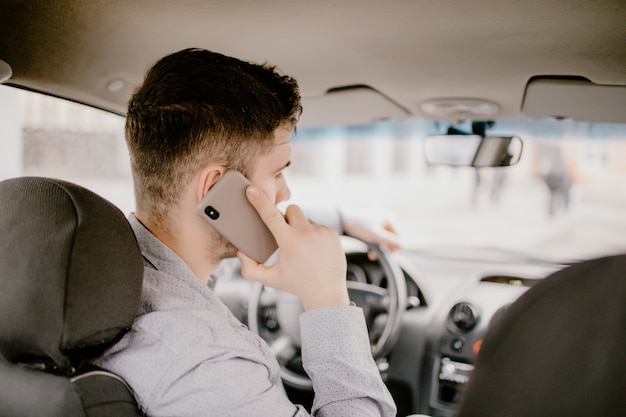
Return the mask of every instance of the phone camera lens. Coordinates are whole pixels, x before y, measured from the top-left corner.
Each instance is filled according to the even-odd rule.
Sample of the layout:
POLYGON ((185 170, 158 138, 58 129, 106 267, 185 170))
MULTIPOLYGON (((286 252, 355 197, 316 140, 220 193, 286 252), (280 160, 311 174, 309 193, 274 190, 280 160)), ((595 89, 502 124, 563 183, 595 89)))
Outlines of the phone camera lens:
POLYGON ((219 218, 220 214, 215 208, 211 206, 207 206, 205 209, 205 212, 208 217, 213 220, 217 220, 219 218))

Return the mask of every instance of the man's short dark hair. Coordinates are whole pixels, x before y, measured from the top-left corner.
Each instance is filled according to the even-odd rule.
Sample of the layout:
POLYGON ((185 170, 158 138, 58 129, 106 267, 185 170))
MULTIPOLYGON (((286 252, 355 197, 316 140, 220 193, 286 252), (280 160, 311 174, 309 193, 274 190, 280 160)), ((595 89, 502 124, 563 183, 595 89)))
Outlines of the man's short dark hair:
POLYGON ((129 102, 126 123, 126 138, 131 158, 137 203, 157 217, 165 217, 167 212, 176 205, 186 184, 195 173, 208 163, 218 163, 246 174, 254 158, 266 151, 273 145, 273 132, 280 127, 294 129, 302 110, 297 82, 291 77, 280 74, 274 66, 254 64, 203 49, 189 48, 169 55, 159 60, 147 73, 143 83, 134 93, 129 102))

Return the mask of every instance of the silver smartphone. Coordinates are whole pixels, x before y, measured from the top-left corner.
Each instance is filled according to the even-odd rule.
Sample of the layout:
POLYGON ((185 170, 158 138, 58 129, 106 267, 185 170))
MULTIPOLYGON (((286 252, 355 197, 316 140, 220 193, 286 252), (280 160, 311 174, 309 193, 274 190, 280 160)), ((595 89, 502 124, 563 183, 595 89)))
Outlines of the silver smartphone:
POLYGON ((256 211, 249 202, 246 195, 246 189, 250 182, 238 171, 229 169, 211 188, 202 199, 197 208, 198 214, 220 234, 239 250, 259 263, 263 263, 279 248, 273 236, 256 211))

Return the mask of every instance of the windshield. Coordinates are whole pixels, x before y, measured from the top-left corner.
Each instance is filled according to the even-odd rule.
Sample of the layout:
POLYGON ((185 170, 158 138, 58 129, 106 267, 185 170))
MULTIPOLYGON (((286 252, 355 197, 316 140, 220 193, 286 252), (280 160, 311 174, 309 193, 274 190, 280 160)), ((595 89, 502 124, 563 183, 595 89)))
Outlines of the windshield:
MULTIPOLYGON (((379 122, 364 126, 341 126, 298 130, 293 141, 292 165, 285 171, 292 194, 290 202, 309 207, 336 207, 369 213, 384 211, 393 217, 406 248, 485 249, 492 251, 510 251, 544 259, 567 261, 626 251, 626 125, 584 123, 567 120, 497 120, 488 133, 519 136, 524 143, 520 162, 511 167, 482 168, 431 166, 424 159, 424 140, 427 135, 440 134, 450 127, 449 123, 410 119, 398 122, 379 122)), ((134 205, 128 156, 123 136, 123 118, 102 111, 0 85, 0 179, 21 175, 38 175, 62 178, 82 184, 111 200, 127 213, 133 210, 134 205)))

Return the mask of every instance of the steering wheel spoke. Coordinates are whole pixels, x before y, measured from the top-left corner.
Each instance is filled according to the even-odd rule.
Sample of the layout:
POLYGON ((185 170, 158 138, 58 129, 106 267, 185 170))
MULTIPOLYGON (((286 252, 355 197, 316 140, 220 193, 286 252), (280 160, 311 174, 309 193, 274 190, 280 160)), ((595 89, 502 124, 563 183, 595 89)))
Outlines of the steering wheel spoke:
POLYGON ((389 307, 389 302, 388 291, 385 289, 371 284, 351 281, 347 281, 347 285, 350 298, 356 305, 363 308, 368 307, 377 311, 387 311, 389 307))

